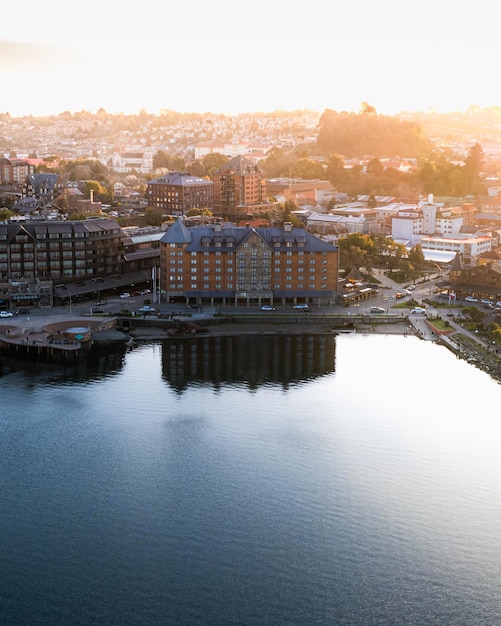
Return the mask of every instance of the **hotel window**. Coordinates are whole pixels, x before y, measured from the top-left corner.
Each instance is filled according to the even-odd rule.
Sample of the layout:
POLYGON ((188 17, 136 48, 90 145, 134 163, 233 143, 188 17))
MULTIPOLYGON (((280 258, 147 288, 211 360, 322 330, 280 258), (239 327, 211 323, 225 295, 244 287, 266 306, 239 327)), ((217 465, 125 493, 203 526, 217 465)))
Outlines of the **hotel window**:
POLYGON ((195 289, 197 288, 197 284, 195 283, 191 283, 191 289, 195 289))

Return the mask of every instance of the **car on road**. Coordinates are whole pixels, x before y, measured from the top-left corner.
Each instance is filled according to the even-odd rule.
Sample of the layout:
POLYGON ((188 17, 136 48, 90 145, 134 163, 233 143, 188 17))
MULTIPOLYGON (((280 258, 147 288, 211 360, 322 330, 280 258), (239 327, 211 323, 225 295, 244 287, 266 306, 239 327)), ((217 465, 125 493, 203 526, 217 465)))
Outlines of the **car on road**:
POLYGON ((125 292, 119 295, 121 296, 118 296, 122 299, 126 299, 131 297, 131 294, 129 292, 125 292))
POLYGON ((153 307, 146 305, 144 306, 139 308, 139 312, 145 314, 155 313, 156 311, 157 310, 153 307))
POLYGON ((383 314, 385 313, 385 309, 381 307, 376 306, 372 306, 371 308, 370 306, 370 313, 375 314, 383 314))
POLYGON ((6 311, 2 310, 1 312, 0 310, 0 318, 6 318, 13 317, 13 313, 6 311))
POLYGON ((308 304, 304 303, 300 303, 302 304, 297 304, 293 306, 293 309, 298 310, 309 312, 311 310, 308 304))
POLYGON ((102 306, 107 304, 109 302, 105 299, 101 300, 100 300, 96 302, 97 307, 98 306, 102 306))
POLYGON ((411 315, 412 314, 426 314, 426 309, 422 307, 415 307, 410 310, 411 315))
POLYGON ((30 310, 28 309, 22 308, 24 309, 20 309, 16 310, 15 314, 18 315, 28 315, 30 314, 30 310))
POLYGON ((415 289, 416 287, 415 285, 411 284, 412 285, 408 285, 406 289, 409 291, 411 291, 415 289))
POLYGON ((141 291, 140 290, 140 295, 144 295, 152 293, 150 289, 145 289, 141 291))
POLYGON ((404 298, 408 295, 410 295, 410 293, 405 293, 405 291, 395 292, 395 298, 398 299, 404 298))
POLYGON ((478 299, 474 297, 470 296, 468 296, 464 298, 464 300, 465 302, 476 303, 478 302, 478 299))
POLYGON ((274 307, 270 305, 264 305, 262 306, 261 307, 261 311, 269 312, 277 310, 274 307))
POLYGON ((94 307, 96 308, 92 308, 92 314, 103 314, 105 310, 99 307, 94 307))

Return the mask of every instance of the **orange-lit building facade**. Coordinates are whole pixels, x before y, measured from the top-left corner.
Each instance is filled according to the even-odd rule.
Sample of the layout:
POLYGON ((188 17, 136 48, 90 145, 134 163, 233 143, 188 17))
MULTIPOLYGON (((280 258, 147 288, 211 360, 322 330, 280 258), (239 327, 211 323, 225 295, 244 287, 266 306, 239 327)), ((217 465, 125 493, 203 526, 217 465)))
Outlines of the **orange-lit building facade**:
POLYGON ((169 298, 183 296, 187 301, 210 304, 254 304, 271 303, 284 304, 306 302, 318 305, 332 303, 336 300, 339 262, 339 248, 287 223, 283 227, 257 228, 218 224, 188 228, 181 219, 174 223, 160 241, 160 286, 169 298))
POLYGON ((262 212, 267 212, 275 207, 275 204, 268 202, 266 192, 266 180, 261 170, 251 161, 242 156, 236 156, 223 167, 216 171, 213 176, 214 188, 214 210, 217 215, 232 216, 251 215, 262 212))

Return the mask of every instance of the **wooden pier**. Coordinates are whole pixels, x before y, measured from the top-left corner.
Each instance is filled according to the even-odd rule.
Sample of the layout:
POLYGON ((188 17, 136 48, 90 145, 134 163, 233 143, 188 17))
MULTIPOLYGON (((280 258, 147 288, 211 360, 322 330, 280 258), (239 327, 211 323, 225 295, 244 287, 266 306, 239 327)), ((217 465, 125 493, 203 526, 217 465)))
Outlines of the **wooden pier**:
POLYGON ((113 328, 116 324, 116 318, 68 317, 61 318, 34 316, 33 318, 20 320, 11 318, 0 322, 0 349, 21 356, 34 359, 65 360, 77 360, 83 350, 92 344, 93 337, 96 333, 113 328))

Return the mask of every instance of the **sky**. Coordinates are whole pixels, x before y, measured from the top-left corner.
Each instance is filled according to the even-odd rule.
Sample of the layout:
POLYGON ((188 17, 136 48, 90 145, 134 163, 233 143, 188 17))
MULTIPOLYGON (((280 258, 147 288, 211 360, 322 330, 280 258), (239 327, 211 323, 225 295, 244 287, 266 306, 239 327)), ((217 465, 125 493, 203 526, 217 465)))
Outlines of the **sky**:
POLYGON ((501 57, 501 39, 493 0, 466 3, 461 0, 277 0, 134 0, 23 0, 2 5, 0 24, 0 113, 39 116, 103 108, 110 113, 157 113, 161 110, 228 114, 307 109, 315 110, 358 111, 365 101, 382 114, 391 115, 405 111, 464 111, 471 105, 486 107, 501 105, 501 91, 498 85, 497 62, 501 57))

